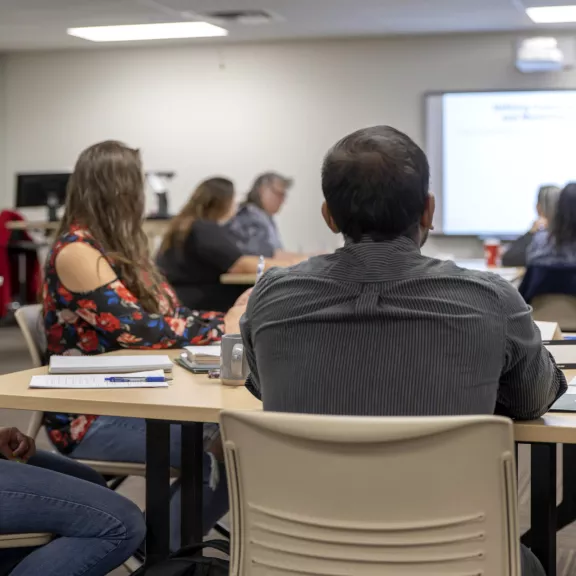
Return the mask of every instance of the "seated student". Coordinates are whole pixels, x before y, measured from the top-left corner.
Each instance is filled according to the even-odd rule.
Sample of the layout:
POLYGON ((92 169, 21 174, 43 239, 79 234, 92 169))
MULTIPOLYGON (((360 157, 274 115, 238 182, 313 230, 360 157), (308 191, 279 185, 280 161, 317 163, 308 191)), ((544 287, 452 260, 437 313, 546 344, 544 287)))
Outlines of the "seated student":
MULTIPOLYGON (((429 166, 424 152, 405 134, 384 125, 354 132, 336 144, 326 155, 321 173, 325 202, 321 211, 330 230, 345 236, 345 246, 333 254, 320 256, 286 270, 272 268, 255 286, 240 324, 251 374, 247 385, 262 398, 266 410, 288 412, 343 415, 431 415, 502 414, 519 419, 539 418, 567 388, 566 380, 543 345, 529 308, 513 286, 497 275, 459 268, 455 263, 422 256, 420 249, 433 225, 434 199, 429 193, 429 166)), ((543 574, 540 564, 523 548, 525 574, 543 574)))
POLYGON ((570 183, 560 193, 557 204, 557 208, 547 230, 541 230, 535 233, 530 244, 527 249, 527 266, 576 266, 576 183, 570 183))
MULTIPOLYGON (((122 349, 169 349, 191 344, 201 345, 219 341, 224 325, 223 314, 211 312, 195 312, 181 306, 175 294, 156 269, 150 258, 147 238, 143 230, 144 198, 143 172, 139 153, 117 142, 109 141, 94 145, 81 153, 69 182, 65 212, 57 237, 47 260, 43 290, 44 321, 47 338, 48 354, 97 354, 122 349)), ((47 414, 45 423, 50 438, 58 450, 74 458, 134 462, 145 462, 145 419, 69 414, 47 414)), ((213 490, 209 487, 213 458, 205 453, 204 524, 207 532, 228 509, 224 464, 218 463, 220 482, 213 490)), ((171 438, 172 466, 180 467, 180 427, 174 426, 171 438)), ((177 497, 173 502, 173 546, 178 547, 179 506, 177 497)))
POLYGON ((274 217, 281 209, 285 201, 289 189, 292 185, 292 180, 273 172, 268 172, 257 177, 245 201, 234 218, 227 224, 237 239, 237 245, 242 253, 268 257, 290 257, 295 255, 284 251, 282 241, 274 217))
POLYGON ((0 534, 37 533, 51 533, 56 538, 43 547, 31 549, 0 549, 0 573, 13 568, 10 576, 104 576, 126 561, 137 549, 146 534, 143 515, 136 505, 107 488, 103 479, 92 469, 57 455, 45 452, 36 454, 34 441, 15 428, 0 428, 0 534))
POLYGON ((546 185, 539 188, 536 208, 538 216, 531 229, 518 239, 511 243, 502 257, 502 266, 521 267, 526 266, 526 251, 532 240, 535 233, 541 230, 545 230, 552 219, 554 215, 560 192, 560 188, 556 186, 546 185))
MULTIPOLYGON (((224 178, 211 178, 201 183, 194 192, 188 202, 181 211, 172 221, 160 248, 157 263, 184 305, 195 309, 228 310, 245 290, 244 286, 220 284, 220 276, 227 273, 236 274, 256 274, 260 257, 244 254, 236 244, 235 238, 225 225, 234 215, 237 209, 234 201, 235 191, 231 181, 224 178)), ((267 260, 266 266, 289 266, 293 261, 267 260)))

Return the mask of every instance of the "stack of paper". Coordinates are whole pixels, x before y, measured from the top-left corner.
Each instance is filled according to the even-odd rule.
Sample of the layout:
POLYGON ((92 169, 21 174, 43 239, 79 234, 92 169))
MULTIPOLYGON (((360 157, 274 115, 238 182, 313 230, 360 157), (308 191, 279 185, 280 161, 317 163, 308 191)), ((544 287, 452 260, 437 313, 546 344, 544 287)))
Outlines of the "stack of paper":
POLYGON ((551 322, 535 321, 536 326, 540 329, 541 337, 542 341, 562 340, 563 336, 561 330, 557 322, 551 322))
POLYGON ((164 372, 160 370, 133 373, 101 374, 52 375, 38 376, 32 376, 29 386, 30 388, 71 389, 99 389, 122 388, 144 388, 167 387, 168 383, 164 378, 164 372), (117 378, 122 381, 111 381, 110 378, 117 378), (145 380, 151 378, 157 380, 150 382, 145 380), (138 378, 138 380, 130 381, 130 378, 138 378))
POLYGON ((194 367, 218 368, 220 364, 221 347, 218 345, 213 346, 193 346, 185 347, 187 354, 188 360, 194 367))
POLYGON ((104 356, 54 356, 50 357, 49 374, 100 374, 125 373, 141 371, 160 370, 167 372, 171 372, 173 367, 171 360, 167 355, 149 355, 104 356))

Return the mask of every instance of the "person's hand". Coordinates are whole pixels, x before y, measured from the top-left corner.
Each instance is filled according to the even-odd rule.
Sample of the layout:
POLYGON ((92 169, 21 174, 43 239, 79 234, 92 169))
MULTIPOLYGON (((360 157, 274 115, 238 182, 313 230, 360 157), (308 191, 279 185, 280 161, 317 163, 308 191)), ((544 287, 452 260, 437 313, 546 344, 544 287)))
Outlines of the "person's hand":
POLYGON ((539 230, 547 229, 548 227, 548 223, 547 219, 543 217, 539 217, 534 223, 531 229, 531 232, 534 233, 538 231, 539 230))
POLYGON ((0 453, 9 460, 21 460, 26 461, 36 453, 35 441, 21 432, 16 428, 0 428, 0 453))
POLYGON ((225 334, 239 334, 240 330, 239 323, 242 316, 246 310, 246 305, 236 305, 228 311, 224 318, 225 328, 225 334))

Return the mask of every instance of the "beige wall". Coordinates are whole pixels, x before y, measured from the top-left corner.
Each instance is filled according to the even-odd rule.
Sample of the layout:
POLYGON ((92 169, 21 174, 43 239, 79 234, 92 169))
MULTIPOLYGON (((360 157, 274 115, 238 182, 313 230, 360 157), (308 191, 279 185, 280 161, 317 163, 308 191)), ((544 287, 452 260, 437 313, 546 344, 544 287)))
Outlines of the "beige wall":
MULTIPOLYGON (((234 179, 240 192, 245 191, 252 177, 261 170, 275 169, 294 177, 297 184, 280 218, 280 227, 290 249, 319 250, 333 246, 336 240, 325 230, 318 214, 321 201, 319 166, 324 152, 339 138, 355 128, 385 122, 405 131, 424 144, 423 95, 426 91, 558 87, 576 86, 576 71, 551 75, 522 75, 513 69, 513 35, 469 35, 388 39, 221 46, 183 46, 141 49, 101 50, 12 55, 5 58, 4 122, 0 113, 0 179, 5 165, 0 203, 10 205, 13 198, 13 175, 17 170, 69 169, 82 148, 104 138, 118 138, 142 149, 148 169, 174 169, 180 174, 173 187, 173 208, 178 209, 195 183, 205 177, 221 173, 234 179)), ((429 248, 468 257, 478 254, 478 243, 435 239, 429 248)), ((0 111, 3 103, 0 83, 0 111)))

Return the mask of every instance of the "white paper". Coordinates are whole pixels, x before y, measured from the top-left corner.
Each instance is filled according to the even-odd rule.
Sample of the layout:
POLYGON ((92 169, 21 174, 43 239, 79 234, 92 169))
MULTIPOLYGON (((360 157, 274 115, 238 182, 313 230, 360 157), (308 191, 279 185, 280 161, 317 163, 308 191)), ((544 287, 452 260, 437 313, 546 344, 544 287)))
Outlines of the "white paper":
POLYGON ((114 356, 51 356, 50 361, 49 370, 50 374, 92 374, 116 372, 118 373, 127 372, 134 372, 140 370, 157 370, 172 371, 173 365, 168 355, 151 355, 142 354, 140 355, 114 356))
POLYGON ((570 344, 560 344, 552 342, 545 345, 546 349, 551 353, 555 361, 559 365, 576 364, 576 341, 570 341, 570 344))
POLYGON ((554 322, 550 322, 534 321, 539 330, 541 334, 541 339, 544 341, 549 341, 553 340, 559 328, 558 324, 554 322))
POLYGON ((576 387, 576 377, 574 377, 568 384, 569 386, 573 386, 576 387))
POLYGON ((211 346, 188 346, 184 348, 187 352, 189 357, 192 358, 192 356, 202 356, 220 358, 221 352, 221 345, 213 345, 211 346))
POLYGON ((107 378, 116 377, 124 378, 129 377, 164 377, 164 372, 161 370, 149 371, 132 373, 102 374, 49 375, 33 376, 29 385, 30 388, 71 389, 100 389, 123 388, 145 388, 168 387, 168 382, 111 382, 106 380, 107 378))

